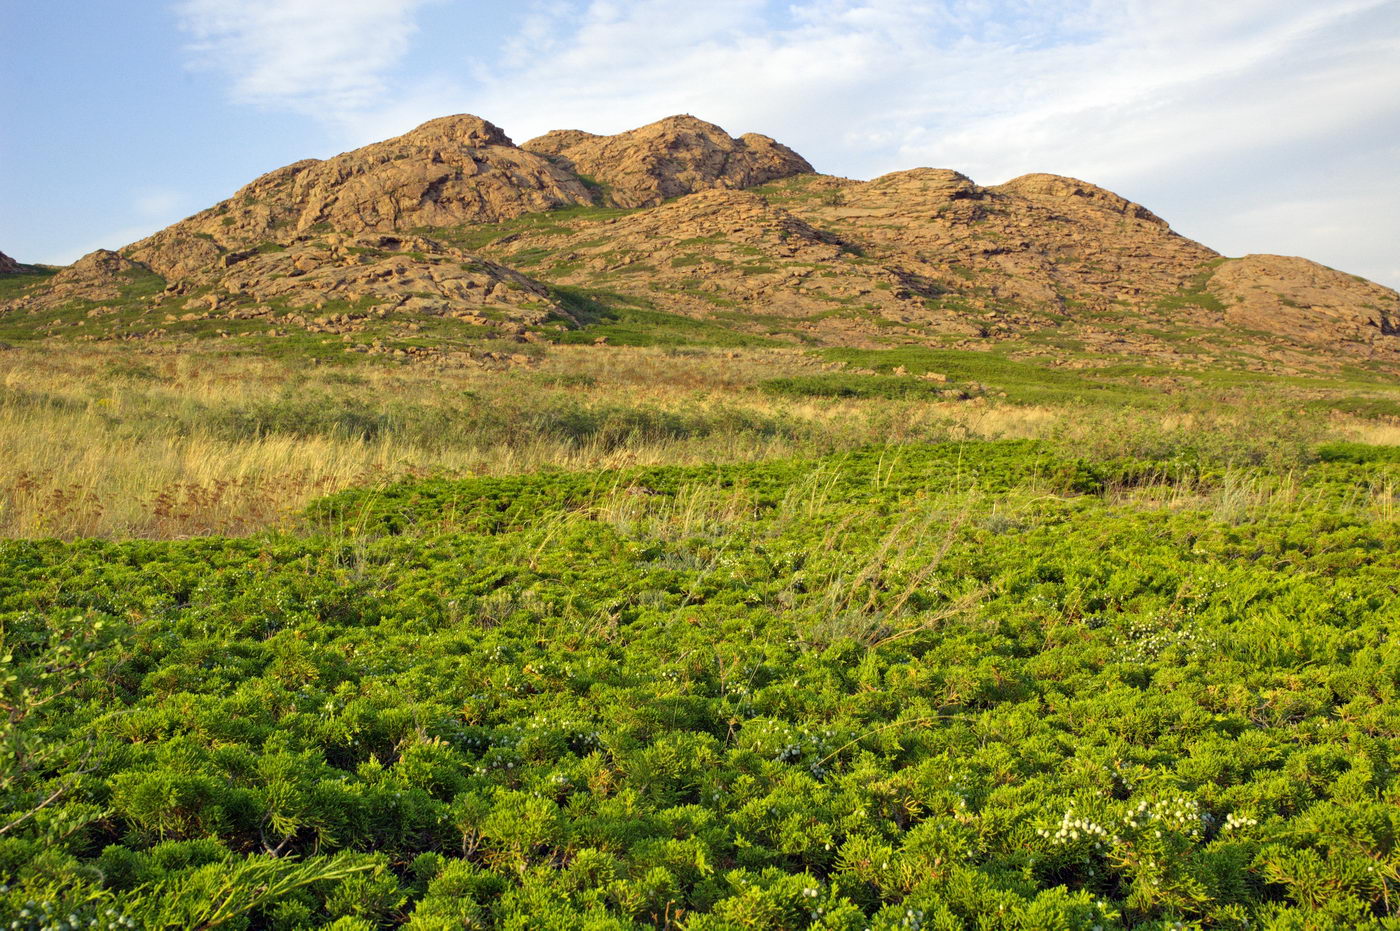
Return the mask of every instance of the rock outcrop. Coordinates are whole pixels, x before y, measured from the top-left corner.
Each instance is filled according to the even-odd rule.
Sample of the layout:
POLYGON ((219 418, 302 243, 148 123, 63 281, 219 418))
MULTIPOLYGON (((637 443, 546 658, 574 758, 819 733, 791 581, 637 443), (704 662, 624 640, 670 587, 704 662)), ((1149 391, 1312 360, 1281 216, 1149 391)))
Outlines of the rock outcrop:
POLYGON ((222 253, 269 243, 284 243, 313 231, 397 233, 423 227, 438 227, 497 221, 562 206, 592 203, 593 195, 580 180, 543 157, 516 147, 500 128, 475 116, 461 115, 433 120, 406 134, 325 160, 304 160, 261 176, 221 203, 127 248, 124 253, 168 277, 186 277, 214 267, 222 253))
POLYGON ((955 171, 915 168, 840 189, 839 203, 816 201, 796 209, 819 225, 826 225, 917 273, 940 280, 953 292, 982 291, 968 296, 981 306, 1013 305, 1027 312, 1061 312, 1068 308, 1107 309, 1120 300, 1139 301, 1183 287, 1216 252, 1172 232, 1166 223, 1140 207, 1090 184, 1051 175, 1031 175, 997 187, 983 188, 955 171), (976 279, 976 288, 968 289, 969 273, 976 279))
POLYGON ((99 249, 84 256, 52 277, 44 288, 23 299, 26 307, 40 308, 58 306, 75 299, 98 302, 115 300, 122 296, 123 290, 138 277, 149 274, 148 268, 117 253, 106 249, 99 249))
POLYGON ((567 318, 567 313, 555 305, 547 287, 511 269, 428 238, 408 235, 328 234, 322 237, 304 238, 278 249, 229 255, 227 271, 219 278, 211 306, 217 308, 223 295, 259 305, 277 303, 290 308, 313 308, 333 302, 387 311, 408 311, 429 316, 473 316, 488 310, 497 318, 538 325, 553 316, 567 318))
POLYGON ((1021 176, 999 186, 997 190, 1044 202, 1053 202, 1058 199, 1077 198, 1079 202, 1090 207, 1148 222, 1163 228, 1169 227, 1166 222, 1145 208, 1103 188, 1070 177, 1041 173, 1034 173, 1021 176))
POLYGON ((549 158, 554 163, 599 185, 606 203, 622 207, 656 206, 666 199, 705 190, 745 188, 812 171, 812 166, 796 152, 768 137, 754 133, 732 138, 720 127, 687 115, 669 117, 640 128, 606 137, 575 130, 555 131, 524 143, 524 149, 549 158))
POLYGON ((507 265, 538 261, 541 274, 562 284, 600 287, 636 295, 663 309, 695 316, 722 314, 742 325, 749 314, 759 330, 781 318, 795 332, 811 333, 825 341, 866 344, 874 326, 909 325, 956 333, 973 332, 967 324, 950 321, 928 310, 928 301, 940 293, 937 287, 901 271, 863 258, 836 235, 821 230, 753 192, 711 190, 670 201, 655 208, 580 226, 578 234, 562 236, 556 231, 543 238, 522 234, 490 250, 493 257, 507 265))
POLYGON ((1208 290, 1222 302, 1224 322, 1232 327, 1262 334, 1281 334, 1306 343, 1340 340, 1370 345, 1400 335, 1400 294, 1371 282, 1301 258, 1272 255, 1251 255, 1222 263, 1208 281, 1208 290))
POLYGON ((0 275, 7 274, 15 274, 23 271, 22 266, 12 258, 0 251, 0 275))
MULTIPOLYGON (((1239 272, 1214 251, 1172 231, 1166 222, 1142 206, 1081 180, 1039 173, 985 188, 956 171, 919 168, 860 182, 809 174, 769 183, 763 193, 700 192, 622 217, 571 222, 568 230, 523 231, 485 249, 502 264, 539 263, 530 270, 551 281, 626 293, 661 309, 697 316, 721 316, 728 323, 771 334, 775 318, 790 318, 785 331, 801 339, 847 346, 960 334, 997 342, 1046 333, 1093 351, 1173 362, 1199 354, 1201 338, 1184 330, 1217 327, 1219 349, 1273 359, 1279 347, 1243 331, 1257 327, 1306 354, 1321 346, 1357 352, 1365 334, 1385 335, 1392 323, 1386 289, 1339 274, 1323 283, 1312 263, 1274 270, 1273 299, 1255 295, 1228 314, 1215 311, 1202 287, 1223 262, 1222 289, 1238 274, 1258 272, 1257 262, 1244 261, 1239 272), (1333 305, 1311 292, 1331 294, 1333 305)), ((552 149, 568 151, 599 137, 554 133, 552 149)), ((1363 349, 1400 349, 1400 341, 1386 338, 1363 349)), ((1028 343, 1023 352, 1051 352, 1028 343)))

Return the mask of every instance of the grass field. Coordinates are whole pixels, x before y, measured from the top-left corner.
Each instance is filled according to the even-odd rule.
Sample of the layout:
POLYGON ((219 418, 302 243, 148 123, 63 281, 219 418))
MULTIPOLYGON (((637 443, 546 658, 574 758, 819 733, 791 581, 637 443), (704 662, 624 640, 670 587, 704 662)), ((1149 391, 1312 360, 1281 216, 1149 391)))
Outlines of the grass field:
POLYGON ((1204 373, 1166 393, 1138 371, 1061 372, 984 353, 844 353, 702 347, 550 347, 530 368, 434 367, 353 359, 352 363, 307 365, 308 360, 224 349, 215 341, 181 348, 66 344, 60 350, 22 346, 0 355, 0 537, 181 537, 285 528, 310 500, 335 490, 407 477, 520 474, 539 470, 742 461, 825 453, 867 445, 971 439, 1037 438, 1098 457, 1186 452, 1226 463, 1304 467, 1315 444, 1331 438, 1396 443, 1400 425, 1386 414, 1400 392, 1374 380, 1272 379, 1240 373, 1204 373), (925 381, 915 375, 937 368, 949 381, 925 381))
POLYGON ((1400 425, 1387 413, 1400 391, 1366 372, 1288 378, 1104 366, 1070 372, 994 353, 715 346, 546 346, 528 366, 455 368, 364 359, 318 364, 214 340, 180 345, 24 344, 0 356, 0 916, 10 928, 449 929, 1335 929, 1400 927, 1399 783, 1400 425))

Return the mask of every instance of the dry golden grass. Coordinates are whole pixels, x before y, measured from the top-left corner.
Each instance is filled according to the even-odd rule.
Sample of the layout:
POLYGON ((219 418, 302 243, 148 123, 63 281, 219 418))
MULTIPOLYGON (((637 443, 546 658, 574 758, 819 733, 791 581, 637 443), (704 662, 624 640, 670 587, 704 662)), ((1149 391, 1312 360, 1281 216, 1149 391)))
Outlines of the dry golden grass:
MULTIPOLYGON (((1224 409, 1207 415, 1146 411, 1113 412, 1013 405, 989 401, 897 402, 773 398, 753 388, 762 379, 819 370, 819 363, 797 350, 678 350, 613 347, 553 347, 529 371, 366 364, 333 367, 259 357, 164 351, 128 345, 14 349, 0 353, 0 537, 170 537, 242 533, 284 525, 311 499, 342 488, 418 475, 508 474, 550 467, 570 469, 744 460, 814 454, 865 444, 993 438, 1049 438, 1093 456, 1214 432, 1226 437, 1255 429, 1248 409, 1224 409)), ((1400 427, 1335 417, 1308 433, 1386 443, 1400 439, 1400 427)))
POLYGON ((1339 416, 1333 418, 1337 432, 1347 439, 1374 445, 1400 445, 1400 423, 1363 420, 1355 417, 1339 416))
POLYGON ((0 535, 14 537, 137 536, 158 538, 241 533, 279 525, 315 497, 353 485, 427 474, 506 474, 553 467, 568 469, 760 459, 881 440, 939 436, 1030 436, 1055 418, 1049 411, 977 408, 948 403, 917 405, 894 423, 872 421, 868 404, 772 400, 750 389, 755 381, 803 363, 796 353, 669 352, 645 349, 558 348, 533 372, 367 366, 303 368, 268 358, 169 354, 124 347, 66 347, 60 352, 29 349, 5 351, 0 363, 0 535), (531 393, 546 393, 587 404, 620 404, 702 415, 708 410, 737 412, 756 418, 780 418, 794 426, 774 435, 742 427, 686 437, 556 437, 532 434, 529 419, 484 431, 471 442, 442 443, 390 430, 369 438, 329 434, 231 436, 219 413, 297 395, 344 397, 366 405, 453 412, 472 405, 489 408, 531 393))

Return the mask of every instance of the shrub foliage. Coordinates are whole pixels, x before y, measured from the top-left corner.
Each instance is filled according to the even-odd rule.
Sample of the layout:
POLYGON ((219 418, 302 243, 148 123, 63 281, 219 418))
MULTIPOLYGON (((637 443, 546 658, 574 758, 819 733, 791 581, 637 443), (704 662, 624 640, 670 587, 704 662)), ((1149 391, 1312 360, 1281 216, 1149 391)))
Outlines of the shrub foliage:
POLYGON ((0 541, 0 712, 0 918, 16 928, 620 928, 1393 928, 1400 889, 1395 767, 1400 747, 1400 567, 1393 456, 1333 449, 1301 475, 1246 474, 1263 492, 1238 500, 1239 475, 1191 475, 1193 494, 1164 507, 1132 498, 1132 490, 1184 481, 1179 463, 1072 461, 1026 442, 876 449, 820 460, 407 484, 341 494, 314 507, 303 536, 149 542, 0 541))

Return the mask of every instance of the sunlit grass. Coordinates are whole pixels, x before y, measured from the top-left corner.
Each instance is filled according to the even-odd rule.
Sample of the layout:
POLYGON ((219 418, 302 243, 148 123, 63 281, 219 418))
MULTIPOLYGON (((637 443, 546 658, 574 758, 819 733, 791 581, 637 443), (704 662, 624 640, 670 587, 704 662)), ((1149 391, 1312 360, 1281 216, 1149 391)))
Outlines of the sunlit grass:
MULTIPOLYGON (((459 368, 393 364, 315 365, 303 360, 125 346, 10 349, 0 359, 0 536, 174 537, 248 532, 281 525, 316 497, 352 486, 414 476, 504 475, 542 470, 744 461, 824 453, 866 445, 953 440, 1043 438, 1090 458, 1191 456, 1284 468, 1301 463, 1314 443, 1330 437, 1388 444, 1400 440, 1400 425, 1309 407, 1263 407, 1239 385, 1143 407, 1082 402, 1013 403, 993 395, 967 399, 876 397, 775 396, 761 386, 774 377, 805 378, 831 371, 835 362, 795 349, 549 347, 530 368, 459 368)), ((1172 486, 1173 501, 1187 501, 1189 491, 1172 486)), ((1153 498, 1149 489, 1134 489, 1137 499, 1153 498)))

